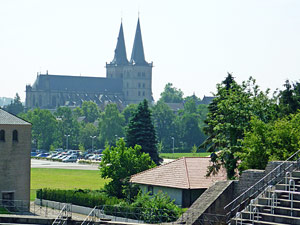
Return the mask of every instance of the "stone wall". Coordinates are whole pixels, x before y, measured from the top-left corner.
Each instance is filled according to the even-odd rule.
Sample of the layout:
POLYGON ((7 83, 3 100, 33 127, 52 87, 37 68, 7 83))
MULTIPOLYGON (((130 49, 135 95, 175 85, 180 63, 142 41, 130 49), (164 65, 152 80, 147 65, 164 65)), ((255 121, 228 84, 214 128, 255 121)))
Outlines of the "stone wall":
POLYGON ((0 199, 2 199, 4 193, 13 193, 15 200, 30 201, 30 162, 31 140, 31 125, 0 125, 0 130, 5 130, 5 141, 0 141, 0 156, 1 154, 0 163, 0 199), (18 141, 12 141, 12 134, 15 129, 18 133, 18 141))

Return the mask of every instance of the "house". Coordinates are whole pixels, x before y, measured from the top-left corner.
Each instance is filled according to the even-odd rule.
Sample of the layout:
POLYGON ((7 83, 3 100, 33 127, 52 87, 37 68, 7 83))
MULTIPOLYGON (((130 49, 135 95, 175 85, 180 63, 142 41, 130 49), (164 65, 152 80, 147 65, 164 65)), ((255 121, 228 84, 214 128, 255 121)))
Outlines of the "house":
POLYGON ((31 124, 1 109, 0 110, 0 179, 0 198, 1 200, 0 205, 5 201, 15 200, 19 200, 29 202, 30 198, 30 162, 31 140, 31 124))
POLYGON ((175 200, 175 204, 180 205, 185 208, 190 206, 202 193, 217 181, 222 181, 227 179, 227 175, 225 169, 221 169, 219 173, 214 176, 206 177, 207 167, 211 164, 210 157, 184 157, 166 164, 153 168, 131 176, 130 182, 138 184, 143 192, 150 192, 150 194, 155 194, 161 191, 168 194, 170 198, 175 200))

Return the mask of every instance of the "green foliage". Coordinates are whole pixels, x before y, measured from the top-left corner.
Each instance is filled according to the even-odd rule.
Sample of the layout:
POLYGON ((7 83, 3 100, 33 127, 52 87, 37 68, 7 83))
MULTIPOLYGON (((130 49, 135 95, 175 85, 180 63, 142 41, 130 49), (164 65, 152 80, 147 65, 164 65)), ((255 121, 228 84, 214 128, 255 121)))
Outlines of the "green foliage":
POLYGON ((17 92, 16 95, 13 101, 8 105, 4 106, 4 108, 3 109, 8 112, 12 114, 17 115, 20 113, 24 112, 24 107, 21 102, 21 100, 17 92))
POLYGON ((97 104, 91 101, 85 101, 82 103, 81 112, 82 110, 82 115, 85 116, 85 121, 89 123, 93 123, 94 121, 98 119, 100 113, 99 112, 97 104))
POLYGON ((123 201, 114 197, 108 196, 107 196, 105 192, 101 191, 81 190, 83 189, 73 190, 64 190, 54 189, 42 188, 44 189, 39 189, 37 192, 37 198, 42 199, 61 202, 67 203, 71 203, 73 204, 92 208, 99 205, 113 205, 118 204, 123 201))
POLYGON ((107 147, 103 152, 102 160, 100 164, 100 169, 102 178, 110 178, 112 179, 105 187, 106 190, 110 195, 118 197, 125 197, 123 191, 124 186, 128 185, 127 178, 136 173, 146 170, 155 166, 154 162, 151 159, 148 154, 146 154, 141 151, 141 147, 137 145, 133 148, 131 147, 127 148, 123 139, 122 138, 116 143, 116 147, 107 147))
POLYGON ((152 121, 150 109, 148 108, 148 104, 147 100, 145 100, 139 104, 137 109, 131 118, 128 127, 126 131, 126 140, 127 146, 134 147, 135 145, 139 145, 142 147, 142 151, 149 154, 152 160, 159 165, 160 159, 157 152, 157 143, 156 132, 152 121))
POLYGON ((127 106, 126 107, 122 112, 123 117, 124 115, 125 121, 125 125, 127 126, 129 123, 131 117, 137 109, 137 104, 131 104, 127 106))
POLYGON ((172 141, 171 137, 173 137, 178 140, 178 135, 179 127, 176 118, 176 114, 174 114, 168 105, 162 101, 158 101, 156 105, 152 108, 152 112, 154 124, 157 133, 158 141, 167 149, 171 149, 172 147, 172 141))
POLYGON ((44 110, 37 108, 32 111, 29 111, 25 114, 24 114, 19 115, 24 119, 32 123, 32 138, 36 144, 37 148, 49 150, 51 145, 55 142, 57 129, 57 123, 56 119, 51 113, 49 110, 44 110))
POLYGON ((96 128, 94 124, 90 123, 85 123, 87 124, 82 124, 79 135, 80 145, 83 146, 84 149, 92 149, 92 141, 93 141, 93 145, 94 149, 97 149, 97 140, 92 140, 91 137, 97 136, 98 134, 97 128, 96 128))
POLYGON ((179 103, 183 102, 183 92, 179 89, 175 88, 172 83, 167 83, 165 87, 163 92, 160 94, 161 98, 159 100, 164 102, 167 103, 179 103))
POLYGON ((213 164, 210 168, 209 173, 216 173, 222 164, 224 165, 227 171, 228 178, 234 178, 237 166, 237 153, 241 152, 242 146, 242 141, 244 137, 244 133, 251 129, 250 119, 255 116, 260 120, 264 122, 273 121, 276 115, 275 99, 268 99, 268 92, 262 92, 256 84, 254 79, 250 77, 248 81, 243 83, 242 85, 238 85, 229 73, 227 77, 222 83, 217 85, 217 92, 216 97, 209 106, 209 112, 205 121, 207 125, 204 129, 204 131, 208 137, 204 143, 200 146, 212 153, 222 149, 221 153, 215 154, 216 157, 212 158, 213 164))
POLYGON ((124 121, 125 123, 124 117, 119 111, 116 104, 108 104, 105 109, 103 113, 102 112, 100 117, 99 124, 99 135, 100 145, 103 146, 107 143, 110 145, 114 144, 118 136, 119 137, 123 137, 124 135, 124 121))
POLYGON ((277 160, 284 160, 290 156, 294 153, 299 150, 300 146, 300 113, 295 114, 291 114, 283 118, 268 123, 264 123, 256 118, 251 119, 251 130, 245 133, 245 137, 243 141, 243 145, 242 152, 237 155, 241 158, 240 170, 242 171, 246 169, 264 169, 268 161, 277 160))
POLYGON ((196 152, 197 154, 197 149, 198 149, 196 145, 194 145, 191 150, 191 153, 195 154, 196 152))
POLYGON ((283 86, 286 88, 280 92, 278 96, 279 100, 279 105, 280 115, 283 116, 290 114, 295 113, 300 109, 300 83, 298 82, 292 84, 291 85, 289 80, 286 80, 285 84, 283 86))

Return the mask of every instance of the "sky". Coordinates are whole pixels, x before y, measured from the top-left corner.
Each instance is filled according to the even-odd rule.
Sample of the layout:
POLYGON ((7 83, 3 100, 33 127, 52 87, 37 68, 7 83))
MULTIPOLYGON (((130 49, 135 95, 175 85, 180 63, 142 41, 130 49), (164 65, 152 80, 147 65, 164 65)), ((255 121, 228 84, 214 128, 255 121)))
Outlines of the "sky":
POLYGON ((152 85, 154 98, 157 102, 166 84, 171 82, 174 87, 181 89, 185 97, 194 94, 201 98, 205 95, 210 97, 216 90, 216 84, 221 82, 227 76, 227 72, 231 72, 239 83, 253 76, 263 91, 269 88, 273 91, 277 88, 281 89, 286 79, 293 81, 300 81, 300 0, 294 0, 143 0, 0 0, 0 97, 14 97, 17 92, 25 102, 25 88, 27 84, 33 84, 38 73, 46 73, 60 75, 105 76, 105 63, 113 60, 120 24, 122 19, 127 52, 127 57, 130 59, 137 21, 139 14, 141 25, 142 35, 146 60, 154 64, 152 85))

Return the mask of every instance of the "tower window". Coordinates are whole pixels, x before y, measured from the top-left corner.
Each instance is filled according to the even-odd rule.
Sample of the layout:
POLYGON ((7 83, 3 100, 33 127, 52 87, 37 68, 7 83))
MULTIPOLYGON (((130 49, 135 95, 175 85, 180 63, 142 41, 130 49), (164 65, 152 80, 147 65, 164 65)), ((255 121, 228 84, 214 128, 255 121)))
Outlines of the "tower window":
POLYGON ((122 74, 121 72, 120 77, 123 78, 123 73, 122 74))
POLYGON ((143 91, 143 96, 145 96, 145 91, 143 91))
POLYGON ((129 92, 127 90, 127 96, 129 96, 129 92))
POLYGON ((4 141, 3 142, 5 141, 5 131, 4 130, 0 130, 0 141, 4 141))
POLYGON ((19 131, 15 130, 13 132, 13 139, 11 139, 15 142, 18 142, 18 132, 19 131))
POLYGON ((145 77, 145 72, 142 72, 142 77, 145 77))
POLYGON ((138 77, 142 76, 141 75, 141 72, 138 72, 138 77))
POLYGON ((143 83, 143 88, 145 88, 145 83, 143 83))
POLYGON ((141 87, 141 83, 138 83, 138 87, 140 88, 141 87))
POLYGON ((128 82, 126 86, 127 86, 128 89, 129 87, 129 83, 128 82))
POLYGON ((138 92, 138 96, 141 96, 141 92, 139 90, 138 92))

